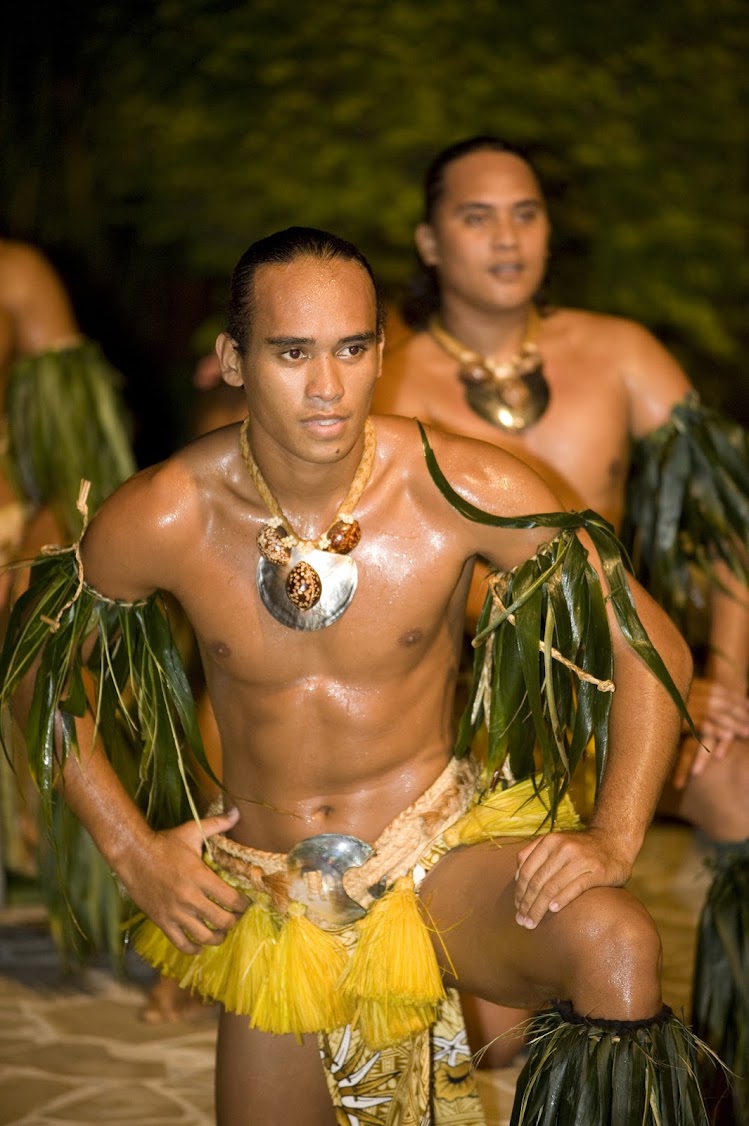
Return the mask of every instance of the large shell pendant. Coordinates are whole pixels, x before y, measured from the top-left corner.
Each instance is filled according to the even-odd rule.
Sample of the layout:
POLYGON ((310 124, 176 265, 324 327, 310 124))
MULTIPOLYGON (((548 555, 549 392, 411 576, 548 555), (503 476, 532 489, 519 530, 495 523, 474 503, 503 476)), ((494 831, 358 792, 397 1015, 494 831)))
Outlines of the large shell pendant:
POLYGON ((537 367, 518 378, 501 381, 488 380, 480 383, 464 380, 466 400, 474 412, 496 427, 509 431, 521 432, 533 425, 546 411, 550 398, 549 387, 543 371, 543 367, 540 363, 537 367))
POLYGON ((261 555, 257 569, 257 584, 259 593, 265 607, 276 620, 288 628, 306 631, 314 631, 330 626, 344 613, 354 596, 358 579, 356 563, 351 556, 313 549, 304 550, 296 546, 291 549, 289 563, 285 566, 274 565, 261 555), (317 590, 309 572, 313 572, 320 584, 320 596, 305 609, 303 603, 317 590), (299 601, 292 600, 292 591, 298 593, 299 601), (291 592, 289 581, 295 573, 297 577, 291 584, 291 592), (307 588, 306 583, 311 580, 312 586, 307 588))

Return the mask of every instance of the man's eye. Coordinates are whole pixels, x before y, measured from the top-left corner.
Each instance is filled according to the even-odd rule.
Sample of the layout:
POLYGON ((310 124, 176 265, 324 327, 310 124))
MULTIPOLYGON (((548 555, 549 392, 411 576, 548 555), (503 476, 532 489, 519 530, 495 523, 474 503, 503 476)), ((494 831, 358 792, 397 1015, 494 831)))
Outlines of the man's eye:
POLYGON ((523 223, 528 223, 534 221, 537 217, 539 213, 539 209, 534 207, 535 208, 530 208, 522 209, 516 213, 516 221, 523 223))
POLYGON ((465 223, 469 226, 474 227, 482 225, 487 220, 487 215, 483 213, 470 213, 465 216, 465 223))
POLYGON ((282 356, 291 360, 296 360, 301 358, 304 354, 303 350, 299 348, 292 348, 282 353, 282 356))
POLYGON ((343 350, 343 356, 354 357, 363 354, 365 350, 364 344, 353 344, 349 346, 346 346, 343 350))

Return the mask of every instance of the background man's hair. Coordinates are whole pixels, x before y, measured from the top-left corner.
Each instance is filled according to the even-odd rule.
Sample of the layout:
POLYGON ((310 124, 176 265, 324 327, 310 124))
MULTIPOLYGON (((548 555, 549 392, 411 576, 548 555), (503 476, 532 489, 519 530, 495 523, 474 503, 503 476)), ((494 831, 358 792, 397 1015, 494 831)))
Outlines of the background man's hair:
POLYGON ((519 157, 533 169, 531 162, 526 154, 521 148, 502 138, 489 134, 481 134, 457 142, 440 151, 431 161, 425 173, 423 198, 424 202, 423 222, 432 223, 435 208, 442 196, 444 188, 444 177, 445 169, 456 160, 475 152, 488 151, 511 154, 519 157))
POLYGON ((234 270, 231 281, 227 334, 235 341, 240 355, 245 353, 249 342, 255 299, 255 276, 260 266, 289 263, 301 257, 310 257, 325 261, 341 260, 357 262, 371 279, 376 302, 378 339, 383 333, 385 317, 385 308, 371 267, 365 256, 354 244, 330 233, 314 228, 295 226, 275 233, 253 243, 241 257, 234 270))
MULTIPOLYGON (((533 166, 526 153, 518 146, 500 137, 489 134, 481 134, 454 143, 437 153, 426 169, 423 186, 423 222, 433 223, 435 210, 443 195, 445 171, 454 162, 472 153, 485 151, 512 154, 524 160, 535 174, 533 166)), ((440 305, 439 287, 436 272, 433 268, 426 266, 419 258, 417 270, 408 282, 401 304, 401 314, 406 324, 415 329, 423 329, 433 314, 438 312, 440 305)))

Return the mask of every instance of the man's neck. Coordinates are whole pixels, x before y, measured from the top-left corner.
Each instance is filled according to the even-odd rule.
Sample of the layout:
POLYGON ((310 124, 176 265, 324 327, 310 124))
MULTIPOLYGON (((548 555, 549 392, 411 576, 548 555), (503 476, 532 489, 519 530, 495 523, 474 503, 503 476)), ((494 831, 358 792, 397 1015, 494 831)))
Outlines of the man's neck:
POLYGON ((506 358, 516 353, 524 342, 531 305, 527 304, 512 309, 487 311, 444 297, 438 316, 443 326, 465 346, 483 355, 498 359, 506 358))
POLYGON ((348 455, 340 460, 326 463, 314 463, 297 458, 271 443, 259 442, 259 456, 253 445, 250 432, 250 445, 261 472, 270 490, 283 510, 297 522, 296 531, 303 536, 321 535, 335 516, 336 511, 348 491, 361 459, 364 442, 362 435, 348 455))

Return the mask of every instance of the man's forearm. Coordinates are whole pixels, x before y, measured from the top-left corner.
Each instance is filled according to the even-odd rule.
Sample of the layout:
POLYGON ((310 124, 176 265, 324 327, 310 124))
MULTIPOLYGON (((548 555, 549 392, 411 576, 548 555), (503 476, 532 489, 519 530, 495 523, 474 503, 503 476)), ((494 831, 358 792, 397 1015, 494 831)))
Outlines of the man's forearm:
POLYGON ((741 695, 746 695, 749 666, 749 592, 743 582, 729 570, 725 564, 719 561, 714 564, 715 576, 725 589, 714 587, 711 592, 711 607, 709 653, 706 672, 708 679, 714 680, 741 695))
MULTIPOLYGON (((612 834, 632 863, 636 857, 654 813, 662 790, 675 761, 681 727, 681 718, 667 692, 635 654, 624 646, 623 638, 619 637, 616 644, 614 677, 616 689, 612 706, 608 757, 591 824, 612 834)), ((640 598, 638 609, 651 639, 661 655, 682 697, 686 698, 691 678, 691 659, 686 645, 669 622, 654 617, 640 598)))
POLYGON ((78 721, 77 726, 80 755, 69 754, 62 770, 58 787, 69 807, 86 828, 109 865, 119 875, 124 877, 128 858, 142 850, 152 835, 152 831, 120 780, 99 744, 92 746, 92 724, 88 721, 78 721))

